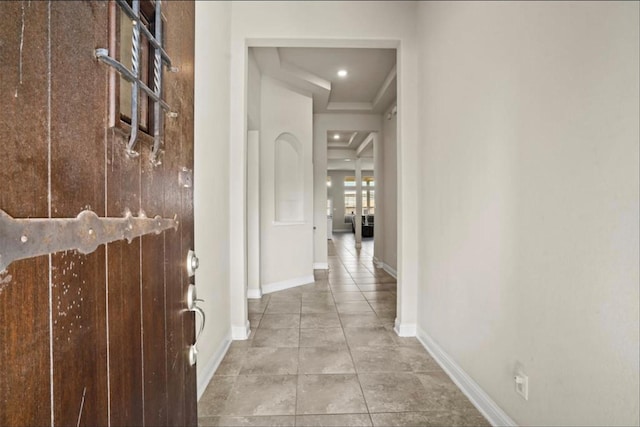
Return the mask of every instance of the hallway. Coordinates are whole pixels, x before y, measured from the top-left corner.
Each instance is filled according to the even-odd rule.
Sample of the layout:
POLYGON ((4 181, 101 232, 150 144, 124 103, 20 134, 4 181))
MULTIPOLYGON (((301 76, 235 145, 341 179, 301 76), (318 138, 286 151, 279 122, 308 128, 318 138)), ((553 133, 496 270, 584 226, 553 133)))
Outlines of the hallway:
POLYGON ((396 300, 396 280, 382 270, 373 268, 373 239, 363 239, 362 250, 354 250, 354 236, 350 233, 336 233, 329 245, 329 278, 312 284, 266 295, 260 300, 248 300, 252 333, 248 341, 234 341, 199 403, 198 415, 200 426, 295 426, 489 425, 427 353, 415 338, 400 338, 393 331, 396 300))

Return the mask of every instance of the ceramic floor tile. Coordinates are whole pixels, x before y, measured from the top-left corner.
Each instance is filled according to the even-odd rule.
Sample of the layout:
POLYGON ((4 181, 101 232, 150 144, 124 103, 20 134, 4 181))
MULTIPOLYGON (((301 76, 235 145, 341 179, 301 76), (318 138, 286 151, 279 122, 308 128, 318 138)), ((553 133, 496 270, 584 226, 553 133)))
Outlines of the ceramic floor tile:
POLYGON ((328 281, 324 281, 326 282, 318 282, 313 284, 305 285, 301 286, 300 288, 303 293, 324 292, 330 291, 329 290, 329 285, 328 281))
POLYGON ((368 414, 340 414, 338 415, 300 415, 296 416, 296 426, 303 427, 367 427, 372 426, 372 422, 368 414))
POLYGON ((264 312, 268 304, 268 299, 264 300, 249 300, 248 303, 248 311, 249 313, 260 314, 264 312))
POLYGON ((276 376, 238 376, 228 397, 222 415, 235 416, 287 415, 294 415, 296 406, 296 375, 278 375, 276 376))
POLYGON ((396 315, 395 311, 393 312, 385 312, 381 311, 379 312, 375 312, 376 315, 381 323, 393 333, 395 334, 394 330, 396 315))
POLYGON ((263 315, 262 313, 249 313, 248 318, 251 328, 258 328, 263 315))
POLYGON ((255 347, 249 349, 244 359, 244 363, 239 375, 276 375, 297 374, 298 362, 298 348, 255 347))
POLYGON ((391 277, 376 277, 372 275, 368 276, 370 277, 364 277, 364 276, 356 278, 354 277, 355 281, 359 284, 376 283, 382 284, 383 283, 396 284, 397 280, 391 277))
POLYGON ((354 375, 298 375, 297 414, 334 414, 357 413, 366 413, 367 409, 359 383, 358 378, 354 375))
POLYGON ((403 347, 413 347, 421 350, 425 349, 416 337, 401 337, 397 335, 394 331, 394 325, 392 324, 385 327, 396 344, 397 345, 403 347))
POLYGON ((301 298, 302 292, 299 287, 292 288, 267 294, 270 298, 270 301, 280 301, 295 300, 301 298))
POLYGON ((360 273, 350 273, 351 277, 357 282, 362 281, 374 280, 376 279, 370 272, 366 272, 360 273))
POLYGON ((354 286, 356 286, 356 284, 354 280, 349 276, 350 277, 333 277, 329 279, 330 288, 331 287, 354 286))
POLYGON ((351 347, 387 346, 396 346, 389 333, 384 327, 380 326, 378 327, 361 327, 355 328, 345 327, 344 330, 347 340, 348 345, 351 347))
POLYGON ((301 295, 302 293, 301 287, 295 287, 283 290, 274 292, 267 294, 268 296, 275 297, 281 296, 284 297, 288 296, 301 295))
POLYGON ((398 347, 356 347, 351 349, 351 353, 358 373, 391 372, 407 372, 412 371, 412 365, 403 357, 402 353, 398 347))
POLYGON ((411 365, 412 370, 415 372, 443 372, 440 367, 424 348, 415 346, 404 346, 398 348, 398 350, 404 360, 411 365))
POLYGON ((337 292, 337 291, 333 293, 333 297, 336 303, 340 302, 357 301, 365 301, 365 297, 363 296, 361 292, 337 292))
POLYGON ((264 314, 299 314, 301 310, 301 305, 300 301, 273 301, 268 304, 264 314))
POLYGON ((329 302, 322 303, 312 302, 302 302, 302 313, 323 313, 336 312, 336 308, 333 301, 329 302))
POLYGON ((337 302, 336 307, 339 313, 363 313, 372 312, 373 310, 369 303, 365 301, 348 301, 346 302, 337 302))
POLYGON ((241 348, 235 347, 229 349, 220 364, 216 370, 215 375, 222 375, 226 376, 231 375, 238 375, 244 363, 245 358, 247 353, 247 348, 241 348))
POLYGON ((331 287, 332 292, 336 293, 337 292, 360 292, 360 290, 354 283, 350 284, 338 284, 336 285, 332 284, 331 287))
POLYGON ((331 292, 317 292, 313 293, 303 294, 302 303, 303 305, 318 304, 333 304, 334 302, 331 292))
POLYGON ((365 267, 356 267, 354 268, 349 268, 347 269, 352 278, 356 280, 360 278, 374 278, 375 276, 365 267))
POLYGON ((265 416, 243 417, 232 417, 228 416, 210 417, 203 417, 198 420, 198 426, 201 427, 246 427, 291 427, 295 426, 295 416, 265 416))
POLYGON ((375 314, 380 318, 386 320, 394 320, 397 316, 395 308, 396 307, 389 309, 374 309, 375 314))
POLYGON ((398 372, 400 373, 385 373, 363 374, 358 375, 370 413, 385 412, 404 412, 438 410, 442 409, 442 405, 438 402, 438 395, 427 393, 424 387, 418 377, 412 373, 398 372))
POLYGON ((253 339, 253 347, 298 347, 299 343, 299 328, 275 329, 265 329, 261 328, 257 330, 253 339))
POLYGON ((300 329, 300 347, 342 347, 346 346, 346 342, 343 330, 342 328, 323 328, 319 329, 300 329))
POLYGON ((302 328, 328 328, 341 327, 340 319, 336 311, 325 313, 301 313, 300 326, 302 328))
POLYGON ((356 327, 375 327, 381 325, 380 319, 373 313, 340 313, 340 317, 341 321, 343 327, 347 328, 356 327))
POLYGON ((358 283, 357 286, 360 291, 364 292, 368 292, 387 291, 388 287, 382 284, 364 284, 358 283))
POLYGON ((269 329, 299 328, 300 324, 300 314, 263 314, 260 324, 260 328, 269 329))
POLYGON ((428 394, 432 395, 440 406, 440 409, 444 410, 482 416, 464 394, 455 385, 448 376, 447 374, 442 371, 436 372, 420 373, 416 374, 428 394))
POLYGON ((380 301, 378 302, 387 301, 391 301, 395 304, 397 300, 397 296, 388 291, 370 291, 362 293, 365 299, 369 301, 380 301))
POLYGON ((228 397, 232 390, 233 386, 236 382, 237 376, 214 376, 202 396, 198 403, 198 416, 201 417, 220 415, 224 410, 228 397))
POLYGON ((310 284, 268 294, 259 299, 248 301, 251 334, 248 340, 233 342, 198 404, 199 424, 205 426, 278 426, 306 425, 311 426, 432 425, 489 425, 482 416, 424 349, 417 339, 398 337, 393 330, 396 316, 397 281, 382 270, 376 268, 372 260, 373 239, 363 239, 363 249, 355 250, 352 233, 345 233, 328 243, 334 255, 329 257, 330 270, 326 278, 310 284))
POLYGON ((383 301, 368 301, 369 305, 373 308, 374 311, 379 312, 377 311, 384 312, 389 312, 393 311, 395 312, 397 304, 395 300, 385 300, 383 301))
POLYGON ((372 414, 373 425, 377 427, 397 426, 404 427, 424 426, 429 427, 454 426, 489 426, 490 424, 481 416, 455 413, 444 411, 431 411, 427 412, 414 412, 394 413, 372 414))
POLYGON ((355 373, 354 365, 350 353, 346 348, 324 347, 311 347, 307 348, 300 348, 299 353, 298 373, 302 374, 350 374, 355 373))

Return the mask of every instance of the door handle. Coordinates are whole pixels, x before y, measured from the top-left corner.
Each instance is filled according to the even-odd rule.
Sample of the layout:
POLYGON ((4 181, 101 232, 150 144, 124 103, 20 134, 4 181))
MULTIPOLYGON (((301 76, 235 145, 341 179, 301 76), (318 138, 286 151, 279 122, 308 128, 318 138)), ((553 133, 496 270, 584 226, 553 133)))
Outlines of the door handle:
POLYGON ((197 293, 196 288, 194 284, 190 284, 187 291, 187 306, 188 310, 194 312, 201 317, 200 327, 196 335, 195 342, 190 346, 189 351, 189 362, 191 366, 195 365, 197 361, 197 344, 202 333, 204 329, 206 320, 206 316, 204 312, 196 303, 205 301, 197 298, 197 293))

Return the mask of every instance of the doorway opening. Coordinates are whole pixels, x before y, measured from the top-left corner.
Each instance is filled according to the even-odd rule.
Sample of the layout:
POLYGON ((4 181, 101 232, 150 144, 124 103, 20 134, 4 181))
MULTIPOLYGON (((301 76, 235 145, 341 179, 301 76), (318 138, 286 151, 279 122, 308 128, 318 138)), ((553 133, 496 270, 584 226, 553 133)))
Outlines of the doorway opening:
MULTIPOLYGON (((395 302, 397 230, 397 129, 395 122, 397 107, 397 47, 386 46, 365 48, 278 45, 268 42, 251 41, 246 54, 247 174, 246 226, 248 298, 259 299, 264 294, 302 285, 317 279, 332 279, 338 284, 348 274, 353 286, 365 286, 367 292, 389 291, 392 284, 395 302), (271 148, 272 134, 293 131, 300 142, 298 155, 303 161, 305 171, 297 182, 282 188, 297 188, 302 206, 295 224, 281 224, 273 215, 274 207, 288 214, 289 193, 277 204, 273 199, 279 194, 274 184, 294 172, 293 168, 279 163, 271 148), (311 162, 304 162, 308 152, 311 162)), ((387 317, 396 314, 387 304, 385 308, 387 317)))

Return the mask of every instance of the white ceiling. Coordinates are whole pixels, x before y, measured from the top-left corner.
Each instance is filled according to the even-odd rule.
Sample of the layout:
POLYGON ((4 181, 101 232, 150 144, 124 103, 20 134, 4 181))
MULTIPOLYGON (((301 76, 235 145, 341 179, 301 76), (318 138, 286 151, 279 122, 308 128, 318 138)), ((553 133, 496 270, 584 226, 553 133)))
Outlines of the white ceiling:
MULTIPOLYGON (((252 47, 249 51, 254 57, 262 74, 283 82, 289 87, 312 96, 314 113, 332 113, 383 114, 396 98, 396 49, 340 48, 296 48, 252 47), (346 70, 349 74, 343 78, 337 75, 338 70, 346 70)), ((328 170, 354 170, 356 157, 361 158, 362 169, 373 170, 373 144, 366 144, 370 131, 366 130, 332 131, 327 132, 328 170), (335 140, 334 135, 340 136, 335 140)))
POLYGON ((396 96, 396 49, 336 48, 294 48, 252 47, 251 50, 262 74, 266 75, 312 94, 314 102, 314 113, 334 113, 339 112, 381 114, 387 109, 396 96), (347 70, 347 77, 338 77, 337 72, 342 69, 347 70))

